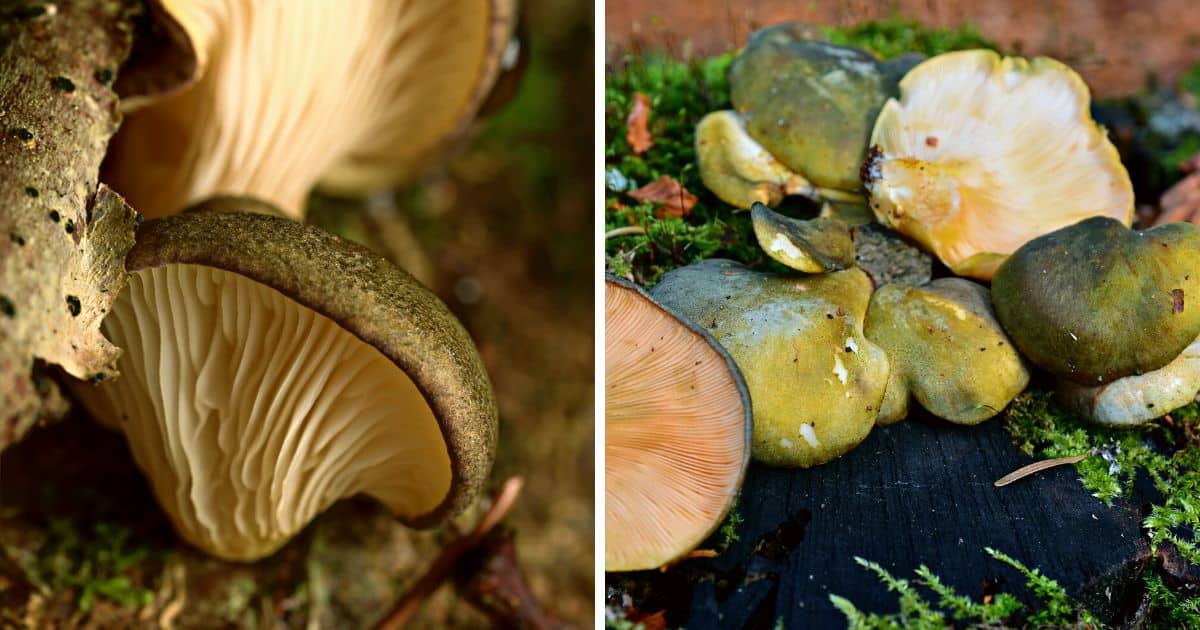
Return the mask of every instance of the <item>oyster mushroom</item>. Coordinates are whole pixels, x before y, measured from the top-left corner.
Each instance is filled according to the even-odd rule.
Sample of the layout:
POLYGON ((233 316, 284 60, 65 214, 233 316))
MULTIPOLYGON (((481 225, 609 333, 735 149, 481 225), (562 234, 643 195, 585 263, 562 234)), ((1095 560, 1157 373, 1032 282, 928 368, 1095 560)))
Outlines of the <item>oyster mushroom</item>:
POLYGON ((136 461, 179 534, 190 543, 223 559, 250 561, 274 552, 318 513, 341 497, 364 493, 381 501, 406 525, 429 527, 460 510, 474 497, 490 470, 496 442, 496 411, 488 378, 468 335, 440 301, 401 270, 354 244, 283 218, 251 213, 195 212, 145 223, 126 262, 132 278, 102 325, 104 334, 126 350, 117 362, 122 377, 94 386, 78 382, 75 389, 93 416, 124 433, 136 461))
POLYGON ((705 327, 733 358, 743 374, 754 403, 753 459, 768 465, 810 467, 832 460, 860 443, 874 426, 887 383, 889 367, 885 353, 863 335, 862 327, 871 292, 871 281, 859 268, 805 277, 757 273, 733 261, 712 259, 667 272, 650 293, 656 300, 705 327))
MULTIPOLYGON (((160 0, 157 14, 191 54, 195 70, 189 81, 161 94, 136 99, 108 153, 107 180, 138 210, 150 217, 167 215, 214 194, 257 196, 294 217, 303 217, 305 198, 315 183, 332 193, 357 195, 413 180, 465 130, 485 100, 510 50, 515 22, 515 0, 457 0, 450 2, 404 2, 400 0, 253 2, 246 0, 160 0)), ((137 75, 144 78, 152 72, 142 67, 137 75)))
POLYGON ((807 221, 787 217, 772 210, 764 204, 756 203, 751 209, 752 224, 758 243, 770 257, 791 268, 807 273, 821 273, 846 269, 855 264, 855 248, 849 227, 839 219, 820 217, 807 221))
POLYGON ((977 424, 999 413, 1024 389, 1031 377, 1021 358, 996 320, 991 306, 988 288, 961 278, 942 278, 920 287, 891 284, 878 289, 872 296, 865 320, 864 334, 887 353, 891 366, 888 386, 878 420, 878 424, 887 424, 905 418, 911 397, 934 415, 957 424, 977 424))
POLYGON ((729 74, 733 111, 717 112, 703 119, 697 129, 697 150, 701 175, 706 186, 728 203, 745 209, 754 201, 774 205, 787 193, 862 203, 858 173, 875 116, 893 89, 895 79, 889 79, 882 64, 865 51, 818 41, 811 28, 800 23, 784 23, 753 33, 745 49, 731 65, 729 74))
POLYGON ((623 571, 655 568, 676 559, 697 546, 721 523, 736 497, 750 457, 751 402, 740 372, 722 348, 702 329, 661 307, 633 284, 608 276, 605 285, 605 437, 605 571, 623 571))
POLYGON ((1133 215, 1133 192, 1130 179, 1105 131, 1090 118, 1088 88, 1070 68, 1052 59, 1003 57, 985 49, 942 54, 919 64, 900 81, 901 98, 889 100, 878 116, 871 137, 872 151, 861 172, 877 220, 919 242, 957 274, 988 281, 1004 258, 1029 240, 1092 216, 1108 216, 1130 226, 1133 215))
POLYGON ((1200 334, 1200 227, 1183 223, 1166 224, 1143 231, 1132 231, 1113 218, 1095 217, 1037 238, 1018 249, 997 271, 991 287, 997 317, 1022 354, 1037 365, 1058 376, 1090 387, 1161 368, 1180 355, 1200 334))
POLYGON ((1059 380, 1057 395, 1068 407, 1082 417, 1096 423, 1113 426, 1139 425, 1169 413, 1194 401, 1200 389, 1200 338, 1189 345, 1174 359, 1164 367, 1138 375, 1130 375, 1100 386, 1086 386, 1066 380, 1059 380))

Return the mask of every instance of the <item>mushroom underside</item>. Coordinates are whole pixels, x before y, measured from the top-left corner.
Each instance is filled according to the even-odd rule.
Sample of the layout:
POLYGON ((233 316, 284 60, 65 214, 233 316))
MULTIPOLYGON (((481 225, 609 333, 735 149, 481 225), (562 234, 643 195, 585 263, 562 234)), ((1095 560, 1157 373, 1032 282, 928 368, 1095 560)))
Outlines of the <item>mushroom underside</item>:
POLYGON ((748 458, 748 402, 744 399, 740 382, 728 361, 702 334, 680 323, 663 310, 633 289, 609 286, 606 297, 605 526, 606 535, 605 568, 611 572, 659 567, 696 547, 720 524, 738 491, 748 458))
POLYGON ((183 538, 208 552, 231 560, 253 560, 271 553, 335 500, 362 492, 375 497, 405 521, 434 511, 450 491, 452 472, 448 450, 434 413, 413 380, 377 349, 320 314, 269 287, 232 272, 191 264, 173 264, 136 271, 103 324, 103 332, 125 350, 118 363, 121 377, 96 387, 81 386, 85 406, 105 425, 124 431, 136 461, 149 479, 156 496, 183 538))

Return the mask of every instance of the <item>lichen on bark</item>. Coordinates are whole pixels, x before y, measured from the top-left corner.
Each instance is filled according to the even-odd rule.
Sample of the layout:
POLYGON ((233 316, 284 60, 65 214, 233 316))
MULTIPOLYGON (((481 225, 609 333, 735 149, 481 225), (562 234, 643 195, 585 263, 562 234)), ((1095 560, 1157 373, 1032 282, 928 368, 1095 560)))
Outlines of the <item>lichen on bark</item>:
POLYGON ((99 168, 109 141, 121 121, 111 83, 130 50, 134 17, 140 4, 129 0, 78 0, 67 3, 29 2, 0 7, 0 450, 20 439, 38 420, 60 416, 67 408, 53 381, 45 377, 43 364, 61 366, 68 374, 83 379, 101 380, 115 376, 115 361, 120 351, 103 337, 98 326, 127 280, 123 260, 132 243, 138 216, 120 197, 98 181, 99 168))

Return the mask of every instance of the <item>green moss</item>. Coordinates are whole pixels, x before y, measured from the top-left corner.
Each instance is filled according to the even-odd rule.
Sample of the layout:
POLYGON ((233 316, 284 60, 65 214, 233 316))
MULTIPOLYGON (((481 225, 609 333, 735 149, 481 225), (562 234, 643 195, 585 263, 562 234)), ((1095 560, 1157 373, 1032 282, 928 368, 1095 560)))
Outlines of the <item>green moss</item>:
POLYGON ((90 531, 82 528, 80 523, 60 519, 50 520, 46 539, 33 561, 23 567, 30 581, 41 589, 54 593, 69 590, 76 591, 76 603, 81 611, 88 612, 97 599, 104 598, 121 606, 144 607, 153 600, 153 591, 138 585, 144 571, 143 564, 153 560, 157 563, 156 553, 148 547, 130 544, 131 530, 103 522, 96 522, 90 531))
POLYGON ((985 48, 997 50, 996 44, 982 36, 973 25, 965 24, 956 29, 930 28, 918 22, 897 18, 892 18, 846 27, 826 27, 821 30, 833 43, 864 48, 885 59, 912 52, 916 52, 932 56, 956 50, 985 48))
POLYGON ((1152 504, 1144 523, 1153 548, 1165 541, 1170 541, 1189 562, 1200 564, 1200 405, 1193 403, 1145 426, 1131 429, 1112 429, 1086 424, 1055 403, 1048 392, 1029 391, 1018 397, 1009 408, 1006 426, 1020 449, 1033 456, 1048 458, 1092 454, 1075 465, 1084 486, 1107 504, 1131 491, 1136 475, 1145 474, 1161 494, 1161 502, 1152 504))
POLYGON ((847 598, 831 593, 830 599, 834 606, 846 616, 850 629, 937 629, 951 627, 1100 627, 1095 617, 1071 598, 1057 582, 1001 552, 988 548, 986 552, 993 558, 1011 566, 1025 577, 1025 585, 1038 600, 1038 606, 1027 616, 1019 615, 1024 607, 1011 593, 998 593, 989 600, 977 602, 959 594, 923 564, 915 571, 919 579, 915 583, 895 577, 876 563, 856 557, 855 561, 875 574, 897 596, 899 612, 884 615, 862 612, 847 598), (938 597, 935 603, 918 587, 922 587, 938 597))
POLYGON ((617 71, 608 75, 605 90, 606 184, 605 231, 637 225, 645 231, 606 239, 607 271, 650 287, 668 270, 707 258, 723 257, 754 265, 778 266, 765 260, 754 239, 749 214, 720 201, 703 186, 695 161, 694 130, 696 123, 709 112, 730 107, 727 70, 735 55, 731 53, 701 61, 677 62, 661 57, 627 58, 617 71), (654 181, 663 174, 674 178, 699 199, 686 219, 656 217, 654 204, 635 202, 624 193, 654 181), (647 96, 652 104, 648 125, 654 143, 643 155, 635 155, 626 139, 626 119, 638 92, 647 96))

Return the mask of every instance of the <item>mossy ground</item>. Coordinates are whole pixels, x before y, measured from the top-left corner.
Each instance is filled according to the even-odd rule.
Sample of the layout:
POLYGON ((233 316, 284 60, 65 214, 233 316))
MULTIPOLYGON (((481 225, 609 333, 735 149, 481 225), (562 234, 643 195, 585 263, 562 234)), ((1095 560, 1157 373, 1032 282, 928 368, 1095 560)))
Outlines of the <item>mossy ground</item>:
MULTIPOLYGON (((747 213, 722 202, 704 188, 696 168, 692 129, 703 115, 730 106, 726 74, 733 53, 684 63, 661 57, 627 58, 607 72, 605 98, 605 231, 639 225, 644 231, 605 239, 606 270, 649 287, 671 269, 713 256, 731 258, 761 269, 774 268, 755 243, 747 213), (657 218, 653 204, 638 204, 623 193, 665 175, 675 178, 699 200, 686 218, 657 218), (652 105, 649 128, 655 143, 642 155, 634 155, 625 137, 625 121, 635 93, 646 94, 652 105)), ((1003 420, 1013 436, 1015 445, 1036 458, 1095 453, 1076 465, 1082 484, 1107 503, 1132 492, 1135 480, 1148 480, 1157 496, 1143 524, 1151 543, 1181 556, 1194 573, 1200 566, 1200 436, 1197 405, 1191 405, 1143 428, 1127 430, 1100 429, 1079 421, 1053 403, 1049 394, 1036 386, 1012 404, 1003 420)), ((943 627, 947 622, 1022 625, 1087 623, 1091 617, 1053 584, 1053 577, 1036 574, 1037 558, 1009 558, 1000 549, 990 553, 999 560, 1027 571, 1028 586, 1044 602, 1040 610, 1018 610, 1005 598, 975 603, 941 589, 934 568, 922 570, 915 582, 893 577, 867 560, 860 561, 899 594, 901 613, 884 617, 856 610, 850 600, 839 598, 838 605, 855 627, 943 627)), ((825 29, 826 36, 834 42, 864 47, 887 59, 910 51, 931 55, 958 49, 995 46, 970 27, 957 30, 928 29, 909 21, 890 20, 844 29, 825 29)), ((1149 627, 1200 627, 1200 587, 1165 573, 1156 558, 1145 573, 1143 608, 1135 613, 1149 627)), ((1186 135, 1156 144, 1143 143, 1123 158, 1143 161, 1131 169, 1142 196, 1154 198, 1178 177, 1178 163, 1200 150, 1200 137, 1186 135)), ((1134 135, 1145 126, 1155 101, 1150 92, 1101 107, 1126 113, 1134 135)), ((1192 107, 1200 97, 1199 65, 1182 79, 1176 92, 1192 95, 1192 107)), ((788 202, 787 213, 803 216, 817 211, 803 202, 788 202)), ((736 509, 721 531, 726 539, 737 536, 736 509)))
MULTIPOLYGON (((531 62, 512 102, 481 126, 480 133, 440 173, 366 211, 364 200, 314 199, 313 220, 409 265, 425 265, 422 275, 463 322, 480 349, 494 384, 500 409, 501 441, 492 480, 520 474, 527 482, 507 523, 515 531, 518 556, 534 594, 552 611, 582 627, 593 623, 593 292, 586 279, 593 275, 593 134, 591 128, 592 7, 556 0, 527 4, 525 46, 531 62)), ((399 525, 370 500, 341 501, 275 555, 243 566, 210 559, 181 543, 171 529, 121 439, 77 413, 62 423, 38 429, 0 459, 0 627, 107 628, 166 627, 370 627, 426 568, 449 536, 449 531, 412 532, 399 525)), ((486 621, 445 587, 427 603, 416 627, 478 627, 486 621)))

